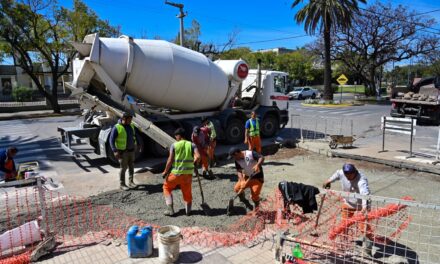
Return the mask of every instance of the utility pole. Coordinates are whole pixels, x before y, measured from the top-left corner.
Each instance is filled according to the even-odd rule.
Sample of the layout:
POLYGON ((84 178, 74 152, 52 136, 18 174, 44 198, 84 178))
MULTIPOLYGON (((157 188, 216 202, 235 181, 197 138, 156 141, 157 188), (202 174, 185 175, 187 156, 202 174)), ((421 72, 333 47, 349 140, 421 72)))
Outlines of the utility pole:
POLYGON ((180 19, 180 45, 183 46, 184 40, 184 21, 183 19, 186 15, 183 10, 184 6, 183 4, 170 2, 169 1, 165 1, 165 5, 166 4, 179 8, 180 13, 176 17, 180 19))

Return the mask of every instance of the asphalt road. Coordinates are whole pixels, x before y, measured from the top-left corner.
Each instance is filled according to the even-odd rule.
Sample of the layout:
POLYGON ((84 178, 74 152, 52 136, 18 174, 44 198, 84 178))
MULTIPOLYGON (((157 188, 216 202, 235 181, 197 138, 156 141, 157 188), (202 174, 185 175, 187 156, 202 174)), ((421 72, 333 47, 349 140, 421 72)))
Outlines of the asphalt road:
MULTIPOLYGON (((317 130, 321 132, 327 131, 327 134, 341 134, 348 135, 353 134, 362 138, 364 145, 374 141, 382 141, 381 121, 381 116, 389 116, 391 105, 385 105, 367 104, 359 106, 341 107, 314 107, 301 105, 304 101, 289 101, 289 112, 291 116, 288 126, 299 127, 303 127, 312 131, 317 130), (350 127, 352 122, 353 128, 350 127)), ((413 151, 422 156, 432 157, 436 155, 437 142, 439 133, 439 127, 434 125, 421 124, 417 124, 413 145, 413 151)), ((409 146, 410 140, 408 135, 396 134, 389 134, 386 139, 392 137, 392 140, 397 140, 401 143, 401 150, 409 150, 409 146)), ((314 136, 317 134, 309 132, 308 136, 314 136)))
MULTIPOLYGON (((96 177, 102 180, 102 191, 110 190, 118 186, 117 167, 110 165, 106 159, 98 157, 91 149, 83 144, 82 149, 85 154, 77 157, 73 157, 67 154, 61 147, 58 139, 61 135, 56 131, 58 126, 68 127, 77 125, 82 120, 82 116, 66 116, 62 117, 54 117, 0 121, 0 148, 15 145, 20 149, 16 159, 17 163, 33 161, 39 161, 42 173, 46 176, 53 177, 68 186, 67 192, 76 189, 83 189, 85 195, 87 188, 96 186, 96 177)), ((323 123, 326 123, 327 134, 338 134, 342 130, 342 134, 349 134, 352 128, 354 134, 363 138, 364 145, 374 141, 381 142, 380 117, 389 114, 389 105, 366 105, 340 108, 320 107, 309 107, 301 105, 302 101, 289 101, 291 120, 281 135, 286 136, 291 136, 299 131, 299 127, 308 125, 310 135, 317 134, 312 130, 323 130, 323 123)), ((438 126, 418 126, 414 144, 414 151, 431 155, 435 154, 438 130, 438 126)), ((408 148, 409 142, 408 136, 402 135, 392 136, 401 140, 403 148, 408 148)), ((149 160, 141 164, 137 163, 138 168, 148 167, 149 160)))

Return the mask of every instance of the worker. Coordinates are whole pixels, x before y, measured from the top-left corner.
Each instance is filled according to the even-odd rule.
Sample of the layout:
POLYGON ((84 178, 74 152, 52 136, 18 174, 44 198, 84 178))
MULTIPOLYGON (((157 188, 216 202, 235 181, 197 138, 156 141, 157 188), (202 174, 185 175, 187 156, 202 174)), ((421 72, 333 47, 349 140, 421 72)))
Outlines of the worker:
POLYGON ((163 186, 164 197, 168 209, 163 213, 167 216, 172 216, 175 214, 173 204, 173 200, 172 191, 178 186, 180 186, 185 204, 186 215, 190 216, 192 201, 192 176, 194 169, 194 163, 198 162, 200 158, 196 145, 184 139, 185 130, 183 128, 179 128, 173 133, 177 142, 173 143, 170 149, 169 156, 164 170, 162 174, 165 179, 163 186))
POLYGON ((208 178, 212 179, 213 175, 212 171, 209 168, 208 156, 209 140, 209 132, 210 134, 209 128, 205 127, 201 128, 199 126, 195 126, 192 133, 191 138, 192 141, 196 146, 200 155, 200 161, 202 169, 202 175, 204 178, 208 178))
MULTIPOLYGON (((247 150, 243 151, 236 147, 232 147, 229 151, 229 158, 233 158, 235 161, 235 166, 237 171, 238 181, 234 188, 234 192, 237 193, 247 188, 250 188, 251 194, 251 198, 255 206, 255 210, 259 209, 260 201, 260 194, 263 186, 264 180, 264 174, 262 169, 262 165, 264 161, 264 158, 261 154, 254 151, 247 150), (248 177, 252 177, 250 181, 248 177)), ((241 192, 239 196, 240 201, 245 204, 247 208, 251 210, 253 209, 249 202, 245 197, 245 193, 241 192)))
POLYGON ((216 140, 216 136, 217 136, 214 124, 206 117, 203 117, 202 120, 202 127, 207 127, 209 130, 209 139, 208 154, 209 164, 211 168, 215 166, 216 165, 215 150, 217 141, 216 140))
MULTIPOLYGON (((332 183, 340 179, 341 183, 342 191, 346 192, 357 193, 363 195, 370 195, 370 191, 368 181, 366 177, 358 171, 354 165, 348 163, 343 165, 342 169, 337 170, 329 179, 324 182, 323 187, 327 189, 331 187, 331 183, 332 183)), ((344 198, 344 201, 341 207, 341 218, 343 222, 349 220, 353 216, 356 211, 360 211, 365 215, 369 209, 369 204, 366 199, 348 198, 344 198)), ((363 221, 359 225, 360 231, 363 233, 367 232, 366 235, 370 240, 374 241, 374 238, 371 229, 370 225, 365 226, 363 221)))
POLYGON ((17 174, 14 158, 18 152, 18 148, 12 146, 6 149, 0 149, 0 181, 4 181, 7 182, 16 180, 17 174))
POLYGON ((135 152, 137 148, 136 134, 136 130, 132 122, 132 114, 128 112, 124 112, 119 122, 113 128, 111 132, 110 139, 110 145, 115 157, 119 161, 120 167, 119 177, 120 179, 120 189, 125 191, 136 187, 136 185, 133 180, 134 174, 134 168, 135 152), (126 183, 125 178, 125 173, 128 167, 129 175, 129 183, 127 187, 126 183))
POLYGON ((261 148, 260 128, 259 124, 259 120, 256 115, 256 111, 252 111, 251 113, 251 117, 245 124, 245 139, 244 143, 249 145, 248 146, 248 150, 255 151, 261 154, 262 149, 261 148))

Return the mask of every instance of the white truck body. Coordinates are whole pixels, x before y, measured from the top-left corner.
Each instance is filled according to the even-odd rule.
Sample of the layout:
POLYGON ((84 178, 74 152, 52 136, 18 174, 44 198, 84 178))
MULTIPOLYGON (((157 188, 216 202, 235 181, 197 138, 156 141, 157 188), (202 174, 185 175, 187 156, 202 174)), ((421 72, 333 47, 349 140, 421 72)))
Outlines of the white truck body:
MULTIPOLYGON (((70 141, 72 136, 88 138, 96 153, 104 155, 113 160, 108 141, 111 128, 124 111, 132 111, 135 115, 133 121, 140 133, 145 138, 138 143, 143 144, 148 141, 153 144, 151 148, 142 147, 141 149, 153 149, 156 154, 166 154, 162 148, 168 148, 174 140, 169 135, 178 127, 184 127, 189 133, 194 125, 199 125, 201 116, 209 117, 215 124, 219 139, 232 145, 243 141, 244 133, 244 124, 251 110, 256 111, 261 120, 261 132, 263 136, 274 136, 278 130, 288 122, 288 114, 287 96, 284 100, 285 79, 287 74, 281 72, 267 71, 261 72, 262 85, 258 89, 258 96, 253 98, 247 108, 233 106, 243 80, 247 81, 248 67, 243 60, 220 60, 213 63, 204 55, 165 41, 155 40, 140 40, 124 37, 116 39, 100 38, 95 34, 86 36, 83 43, 73 43, 80 55, 73 61, 73 82, 65 85, 72 90, 72 95, 77 96, 85 109, 89 109, 84 122, 79 128, 59 128, 63 141, 62 146, 73 155, 70 141)), ((251 75, 257 75, 256 71, 251 70, 251 75)))

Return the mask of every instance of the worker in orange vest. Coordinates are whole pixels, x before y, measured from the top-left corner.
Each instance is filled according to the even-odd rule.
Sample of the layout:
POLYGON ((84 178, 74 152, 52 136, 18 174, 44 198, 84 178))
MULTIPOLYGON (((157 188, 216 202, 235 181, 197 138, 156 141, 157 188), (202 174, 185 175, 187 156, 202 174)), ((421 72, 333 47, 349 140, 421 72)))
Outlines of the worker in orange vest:
POLYGON ((0 181, 4 180, 5 182, 12 181, 16 180, 17 173, 15 163, 13 158, 15 157, 19 150, 15 147, 10 147, 6 149, 0 149, 0 181))
POLYGON ((261 154, 262 150, 260 134, 260 127, 259 120, 256 115, 256 111, 252 111, 251 114, 251 118, 246 122, 245 127, 245 139, 244 143, 249 145, 248 146, 248 150, 253 151, 255 151, 261 154))

